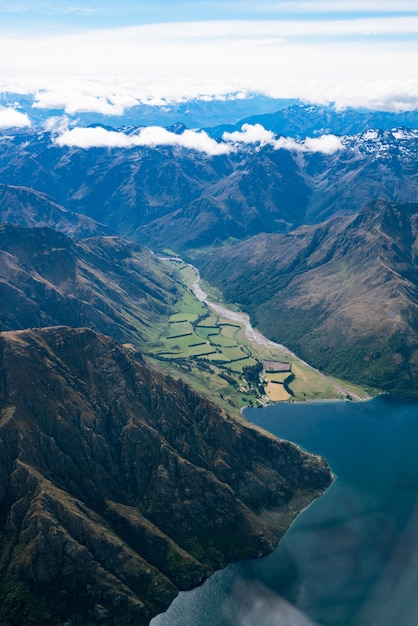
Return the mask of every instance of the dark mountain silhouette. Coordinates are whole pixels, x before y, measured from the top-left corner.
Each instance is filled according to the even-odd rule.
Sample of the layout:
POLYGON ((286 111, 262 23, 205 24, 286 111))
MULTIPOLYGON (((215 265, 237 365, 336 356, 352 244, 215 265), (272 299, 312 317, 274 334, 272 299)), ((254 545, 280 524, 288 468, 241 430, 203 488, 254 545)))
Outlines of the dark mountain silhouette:
POLYGON ((112 230, 108 227, 98 223, 84 215, 70 212, 55 202, 44 193, 37 192, 32 189, 0 184, 0 223, 8 223, 29 228, 34 227, 50 227, 71 237, 79 239, 99 235, 112 235, 112 230))
POLYGON ((418 128, 418 114, 417 110, 397 112, 378 111, 374 110, 348 108, 341 110, 332 105, 326 106, 297 103, 293 103, 276 111, 250 115, 233 124, 225 123, 205 129, 212 137, 221 137, 224 132, 232 132, 241 129, 243 124, 260 124, 265 128, 279 135, 303 138, 317 136, 326 133, 332 133, 338 135, 356 135, 372 130, 390 130, 403 126, 410 128, 418 128))

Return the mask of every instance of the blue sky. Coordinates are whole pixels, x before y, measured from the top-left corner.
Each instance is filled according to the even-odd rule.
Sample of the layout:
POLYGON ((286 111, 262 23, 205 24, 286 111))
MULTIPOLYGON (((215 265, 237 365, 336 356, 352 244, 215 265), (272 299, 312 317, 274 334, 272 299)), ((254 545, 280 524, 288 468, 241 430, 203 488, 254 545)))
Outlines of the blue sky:
POLYGON ((370 0, 287 0, 257 2, 242 0, 173 1, 165 0, 154 0, 150 2, 123 0, 118 2, 107 0, 88 0, 75 2, 71 0, 18 0, 14 1, 0 1, 0 21, 3 30, 8 29, 16 32, 31 31, 36 27, 44 33, 52 29, 76 30, 94 28, 109 28, 166 22, 220 20, 305 19, 345 19, 363 17, 416 15, 418 11, 415 0, 380 1, 370 0))
POLYGON ((90 107, 116 112, 139 101, 155 101, 217 96, 232 92, 259 92, 278 97, 298 97, 315 102, 336 102, 339 106, 361 105, 385 109, 414 108, 418 105, 418 0, 262 0, 257 3, 244 0, 171 1, 135 2, 131 0, 89 0, 74 2, 67 0, 26 0, 0 1, 0 90, 8 89, 39 94, 39 106, 58 104, 74 110, 90 107))

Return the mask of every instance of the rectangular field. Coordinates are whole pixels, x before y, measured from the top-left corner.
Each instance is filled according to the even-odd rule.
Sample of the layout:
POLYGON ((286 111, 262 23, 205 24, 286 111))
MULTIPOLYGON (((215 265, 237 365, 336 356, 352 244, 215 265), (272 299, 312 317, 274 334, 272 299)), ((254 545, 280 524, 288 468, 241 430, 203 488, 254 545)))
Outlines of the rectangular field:
POLYGON ((271 382, 265 388, 267 394, 269 398, 272 402, 282 402, 290 399, 291 395, 286 391, 283 384, 271 382))

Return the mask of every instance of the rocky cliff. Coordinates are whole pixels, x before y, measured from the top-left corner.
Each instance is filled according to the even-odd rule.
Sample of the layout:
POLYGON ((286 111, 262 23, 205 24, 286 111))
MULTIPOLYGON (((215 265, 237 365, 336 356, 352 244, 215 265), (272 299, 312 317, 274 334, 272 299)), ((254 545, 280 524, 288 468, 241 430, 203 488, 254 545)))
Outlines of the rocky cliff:
POLYGON ((272 549, 297 513, 328 486, 332 477, 324 460, 301 451, 298 447, 237 423, 182 383, 148 368, 140 355, 91 330, 55 327, 35 330, 3 332, 0 336, 0 543, 0 624, 21 626, 93 624, 139 626, 167 607, 180 589, 190 589, 228 561, 260 555, 272 549))

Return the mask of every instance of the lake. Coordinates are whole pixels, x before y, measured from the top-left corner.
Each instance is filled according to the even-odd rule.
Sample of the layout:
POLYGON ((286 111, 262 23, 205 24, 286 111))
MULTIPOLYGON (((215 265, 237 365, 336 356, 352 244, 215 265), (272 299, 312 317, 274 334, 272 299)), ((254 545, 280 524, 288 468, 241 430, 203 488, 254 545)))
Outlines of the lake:
POLYGON ((323 626, 417 626, 418 615, 418 402, 401 400, 388 396, 380 396, 366 402, 283 403, 260 409, 247 409, 244 417, 280 437, 294 441, 307 450, 322 454, 328 461, 337 478, 325 494, 299 515, 274 552, 264 558, 232 564, 215 574, 198 589, 180 594, 167 611, 152 621, 152 626, 307 626, 315 624, 323 626))

